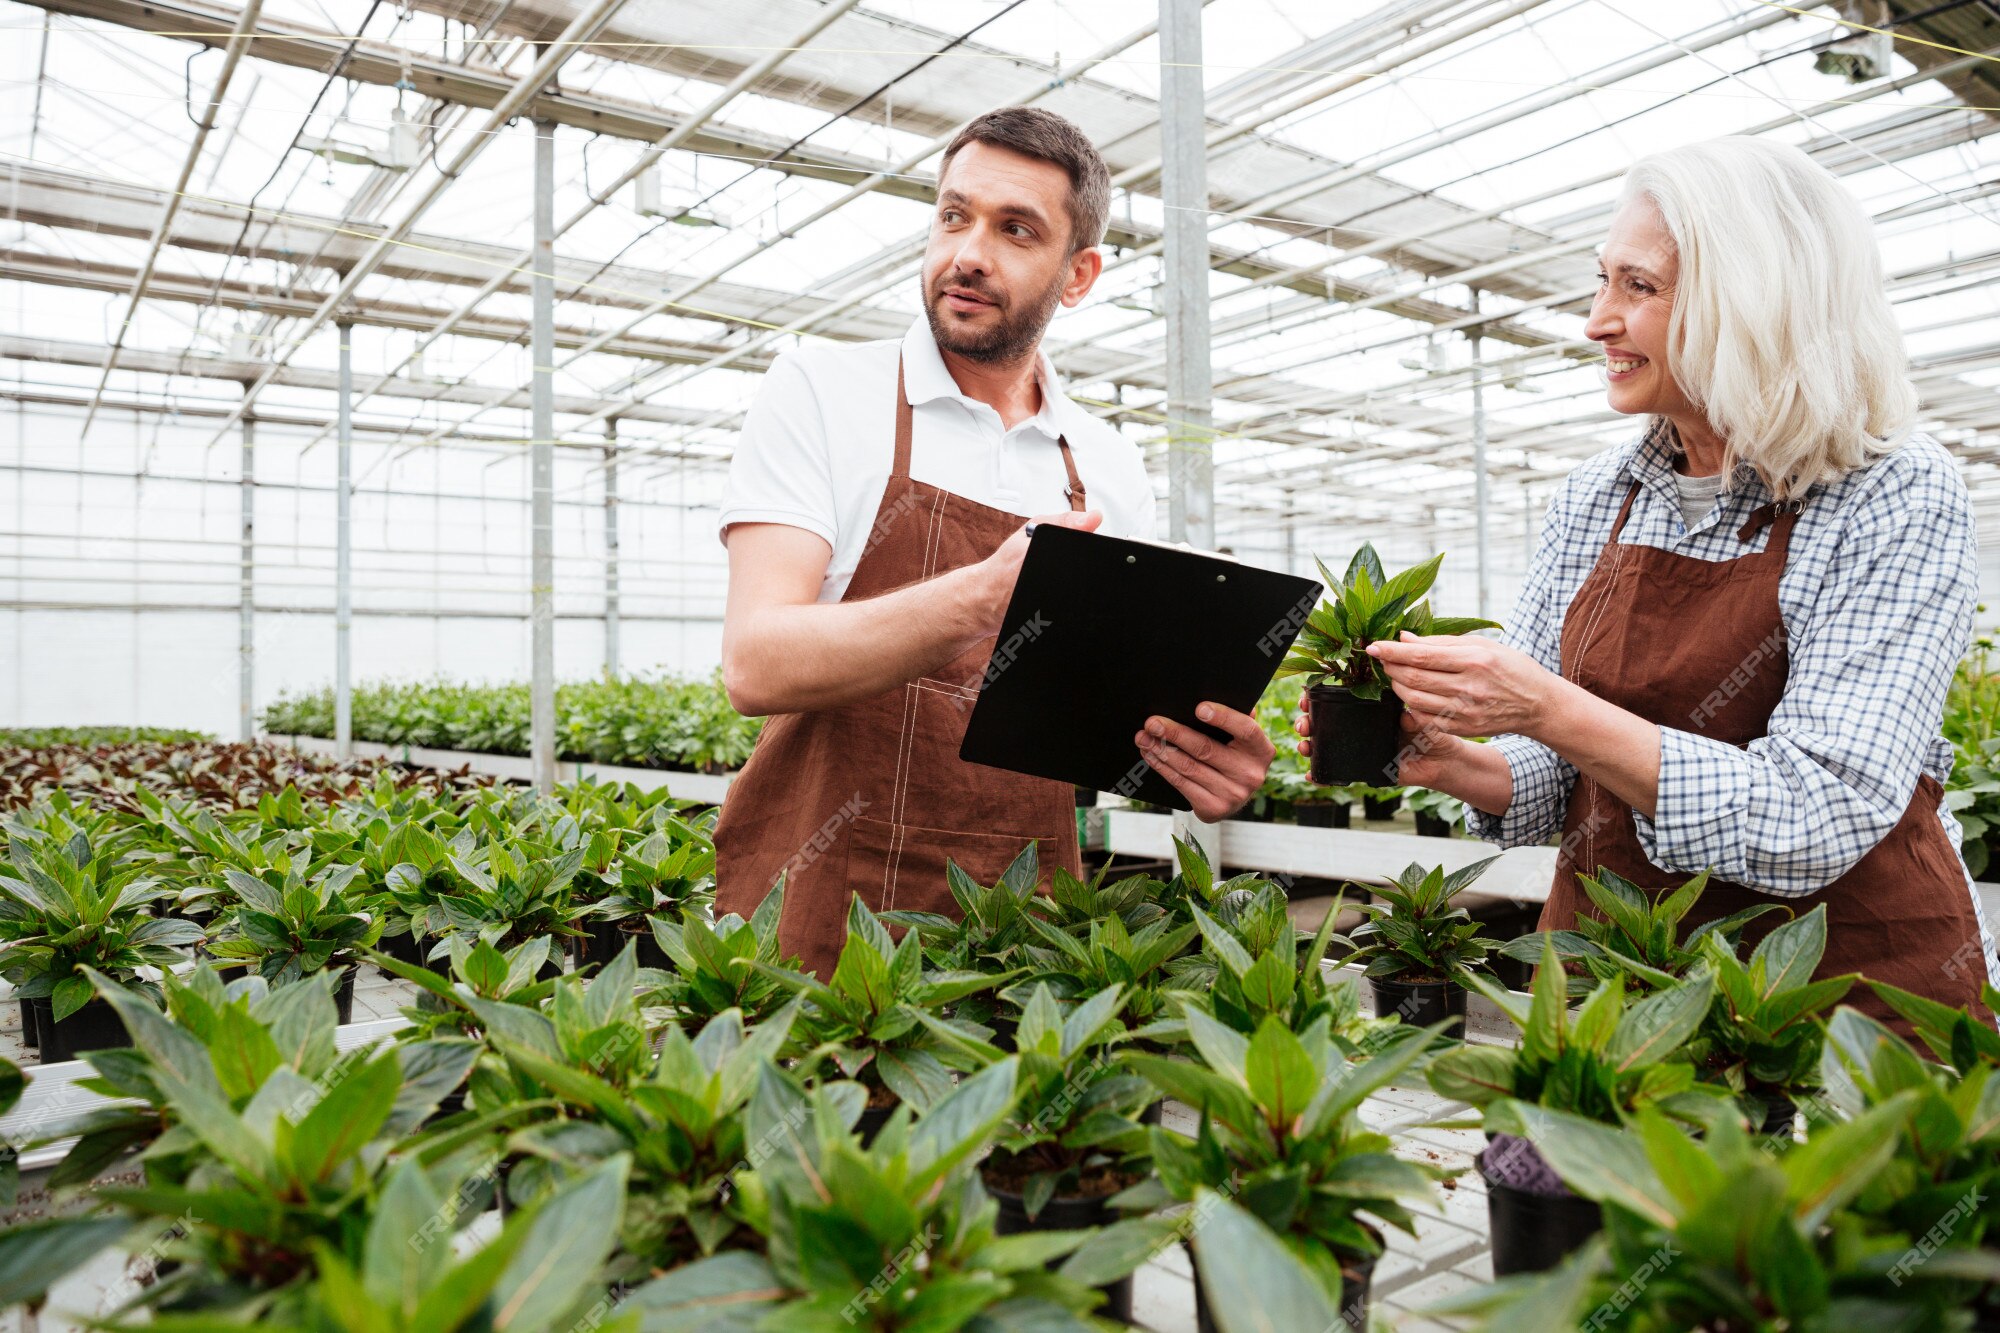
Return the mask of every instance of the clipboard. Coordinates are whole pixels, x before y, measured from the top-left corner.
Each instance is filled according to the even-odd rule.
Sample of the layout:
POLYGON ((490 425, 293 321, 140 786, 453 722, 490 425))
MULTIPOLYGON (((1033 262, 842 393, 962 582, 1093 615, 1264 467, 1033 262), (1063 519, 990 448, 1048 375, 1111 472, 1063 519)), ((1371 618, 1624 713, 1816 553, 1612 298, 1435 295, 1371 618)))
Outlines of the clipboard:
POLYGON ((1196 719, 1195 708, 1208 700, 1249 714, 1322 594, 1320 582, 1193 550, 1044 525, 1034 531, 958 753, 967 762, 1058 780, 1179 810, 1191 809, 1187 799, 1144 761, 1133 739, 1151 715, 1167 717, 1226 742, 1230 734, 1196 719))

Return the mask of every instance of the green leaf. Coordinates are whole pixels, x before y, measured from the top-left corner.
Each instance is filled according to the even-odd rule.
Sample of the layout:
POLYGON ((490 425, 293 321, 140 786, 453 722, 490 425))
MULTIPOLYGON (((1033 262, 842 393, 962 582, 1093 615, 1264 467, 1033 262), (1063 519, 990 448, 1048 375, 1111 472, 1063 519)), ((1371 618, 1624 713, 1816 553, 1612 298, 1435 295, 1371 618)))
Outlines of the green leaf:
POLYGON ((363 1260, 363 1282, 370 1300, 408 1316, 414 1313, 433 1280, 450 1257, 452 1216, 420 1162, 406 1157, 391 1174, 369 1224, 363 1260))
POLYGON ((1678 1205, 1655 1171, 1638 1138, 1624 1130, 1602 1125, 1575 1115, 1522 1102, 1508 1102, 1503 1105, 1512 1118, 1522 1124, 1538 1150, 1573 1191, 1602 1203, 1618 1205, 1661 1227, 1672 1228, 1680 1217, 1678 1205))
POLYGON ((728 1251, 679 1267, 631 1292, 625 1306, 640 1311, 646 1333, 752 1333, 776 1302, 791 1295, 763 1255, 745 1251, 728 1251))
POLYGON ((298 1178, 310 1182, 324 1182, 336 1167, 353 1156, 372 1140, 392 1110, 401 1084, 400 1066, 394 1051, 386 1052, 356 1067, 353 1061, 337 1067, 348 1074, 321 1097, 297 1126, 291 1141, 291 1163, 298 1178))
POLYGON ((1221 1333, 1294 1333, 1342 1328, 1342 1292, 1328 1291, 1316 1275, 1258 1218, 1213 1190, 1200 1189, 1195 1196, 1193 1246, 1208 1308, 1221 1333))
POLYGON ((1751 959, 1753 975, 1759 963, 1764 965, 1762 994, 1766 997, 1800 986, 1810 980, 1822 957, 1826 941, 1826 908, 1822 903, 1808 913, 1774 929, 1756 948, 1751 959))
POLYGON ((557 1189, 527 1218, 527 1236, 495 1284, 492 1328, 498 1333, 531 1333, 559 1326, 559 1317, 570 1311, 589 1288, 600 1283, 599 1272, 616 1240, 622 1216, 629 1157, 620 1153, 557 1189))
POLYGON ((38 1220, 16 1225, 0 1233, 0 1307, 13 1308, 42 1300, 49 1288, 133 1229, 130 1221, 121 1218, 69 1217, 38 1220))
POLYGON ((912 1128, 908 1148, 911 1191, 924 1189, 985 1146, 986 1137, 994 1131, 1012 1108, 1019 1058, 1010 1057, 984 1069, 961 1082, 951 1094, 933 1106, 912 1128))
POLYGON ((1608 1054, 1615 1068, 1622 1073, 1660 1062, 1686 1042, 1699 1027, 1710 1006, 1714 992, 1714 979, 1705 973, 1633 1004, 1616 1027, 1608 1054))
POLYGON ((1313 1061, 1297 1037, 1274 1015, 1267 1015, 1247 1047, 1246 1078, 1251 1095, 1260 1103, 1273 1127, 1282 1130, 1291 1125, 1302 1113, 1316 1091, 1318 1077, 1313 1061))

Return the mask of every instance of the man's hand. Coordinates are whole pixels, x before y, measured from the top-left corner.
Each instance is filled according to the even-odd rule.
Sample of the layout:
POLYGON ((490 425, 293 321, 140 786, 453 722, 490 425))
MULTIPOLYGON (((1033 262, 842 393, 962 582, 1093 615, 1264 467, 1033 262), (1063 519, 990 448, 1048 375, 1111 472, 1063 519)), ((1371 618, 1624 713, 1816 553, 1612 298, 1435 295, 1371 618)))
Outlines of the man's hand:
POLYGON ((1145 762, 1188 798, 1197 817, 1206 822, 1220 821, 1243 806, 1261 785, 1275 753, 1274 746, 1255 718, 1211 702, 1198 706, 1197 718, 1230 734, 1227 744, 1164 717, 1151 717, 1135 738, 1145 762))
MULTIPOLYGON (((974 616, 987 634, 998 633, 1029 545, 1025 522, 988 557, 966 571, 974 586, 974 616)), ((1057 512, 1030 520, 1031 524, 1068 527, 1084 531, 1094 531, 1102 524, 1103 516, 1099 510, 1057 512)))

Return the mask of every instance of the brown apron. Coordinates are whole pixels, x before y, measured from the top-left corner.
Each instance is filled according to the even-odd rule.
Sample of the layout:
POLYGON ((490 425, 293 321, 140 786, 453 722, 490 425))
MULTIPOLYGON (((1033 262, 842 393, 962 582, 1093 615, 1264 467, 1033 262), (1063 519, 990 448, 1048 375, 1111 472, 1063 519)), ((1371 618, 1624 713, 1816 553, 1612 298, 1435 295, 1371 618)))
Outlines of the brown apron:
MULTIPOLYGON (((1597 696, 1655 723, 1742 746, 1763 735, 1788 681, 1788 649, 1777 593, 1799 507, 1763 506, 1737 533, 1747 543, 1765 523, 1773 523, 1764 551, 1712 562, 1618 540, 1639 488, 1633 483, 1597 563, 1570 605, 1560 637, 1563 675, 1597 696)), ((1826 888, 1800 898, 1768 895, 1742 885, 1711 880, 1682 931, 1755 905, 1777 903, 1800 915, 1825 904, 1828 944, 1817 975, 1857 972, 1953 1006, 1977 1005, 1986 972, 1983 943, 1958 852, 1939 819, 1941 786, 1925 773, 1897 825, 1849 870, 1826 888)), ((1602 916, 1577 885, 1575 874, 1605 866, 1647 889, 1667 889, 1688 878, 1653 866, 1642 851, 1630 807, 1580 773, 1568 804, 1555 879, 1539 922, 1543 930, 1571 928, 1577 915, 1602 916)), ((1908 1032, 1867 987, 1857 984, 1845 1002, 1908 1032)), ((1745 929, 1745 942, 1757 941, 1789 917, 1770 912, 1745 929)))
MULTIPOLYGON (((806 970, 828 979, 845 942, 850 898, 858 893, 871 910, 921 910, 962 917, 945 879, 947 857, 982 885, 996 881, 1029 840, 1039 841, 1044 880, 1054 864, 1081 876, 1072 785, 967 763, 957 753, 995 641, 989 637, 938 672, 854 705, 772 717, 729 793, 713 836, 718 854, 716 912, 748 918, 782 872, 787 882, 779 934, 784 953, 801 957, 806 970)), ((870 535, 842 601, 868 599, 985 559, 1022 526, 1022 518, 910 478, 912 417, 899 360, 893 466, 870 535)), ((1072 510, 1085 509, 1085 491, 1065 436, 1059 440, 1072 510)))

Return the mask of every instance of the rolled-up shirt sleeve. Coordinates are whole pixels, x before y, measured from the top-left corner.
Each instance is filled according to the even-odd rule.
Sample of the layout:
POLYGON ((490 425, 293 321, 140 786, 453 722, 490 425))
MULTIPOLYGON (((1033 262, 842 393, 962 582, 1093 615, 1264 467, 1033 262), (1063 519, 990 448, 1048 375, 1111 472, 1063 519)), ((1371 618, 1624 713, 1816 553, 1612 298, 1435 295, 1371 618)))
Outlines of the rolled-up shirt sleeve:
MULTIPOLYGON (((1575 768, 1549 747, 1524 736, 1508 734, 1492 737, 1491 745, 1507 759, 1512 785, 1508 809, 1496 816, 1468 806, 1467 828, 1476 837, 1506 847, 1540 844, 1560 831, 1576 776, 1575 768)), ((1561 611, 1556 594, 1560 563, 1563 557, 1567 488, 1558 495, 1545 514, 1540 535, 1514 614, 1502 637, 1511 646, 1530 655, 1548 669, 1559 673, 1561 611)))
MULTIPOLYGON (((1764 735, 1743 747, 1663 726, 1656 812, 1650 819, 1634 811, 1638 837, 1649 860, 1664 869, 1691 874, 1710 867, 1716 876, 1783 897, 1819 891, 1844 874, 1896 826, 1908 805, 1932 746, 1950 679, 1969 642, 1977 593, 1977 569, 1970 502, 1954 476, 1947 488, 1920 484, 1917 497, 1872 494, 1837 517, 1845 525, 1804 624, 1793 628, 1786 688, 1764 735)), ((1715 686, 1726 692, 1733 676, 1782 668, 1777 653, 1755 649, 1715 686)))

